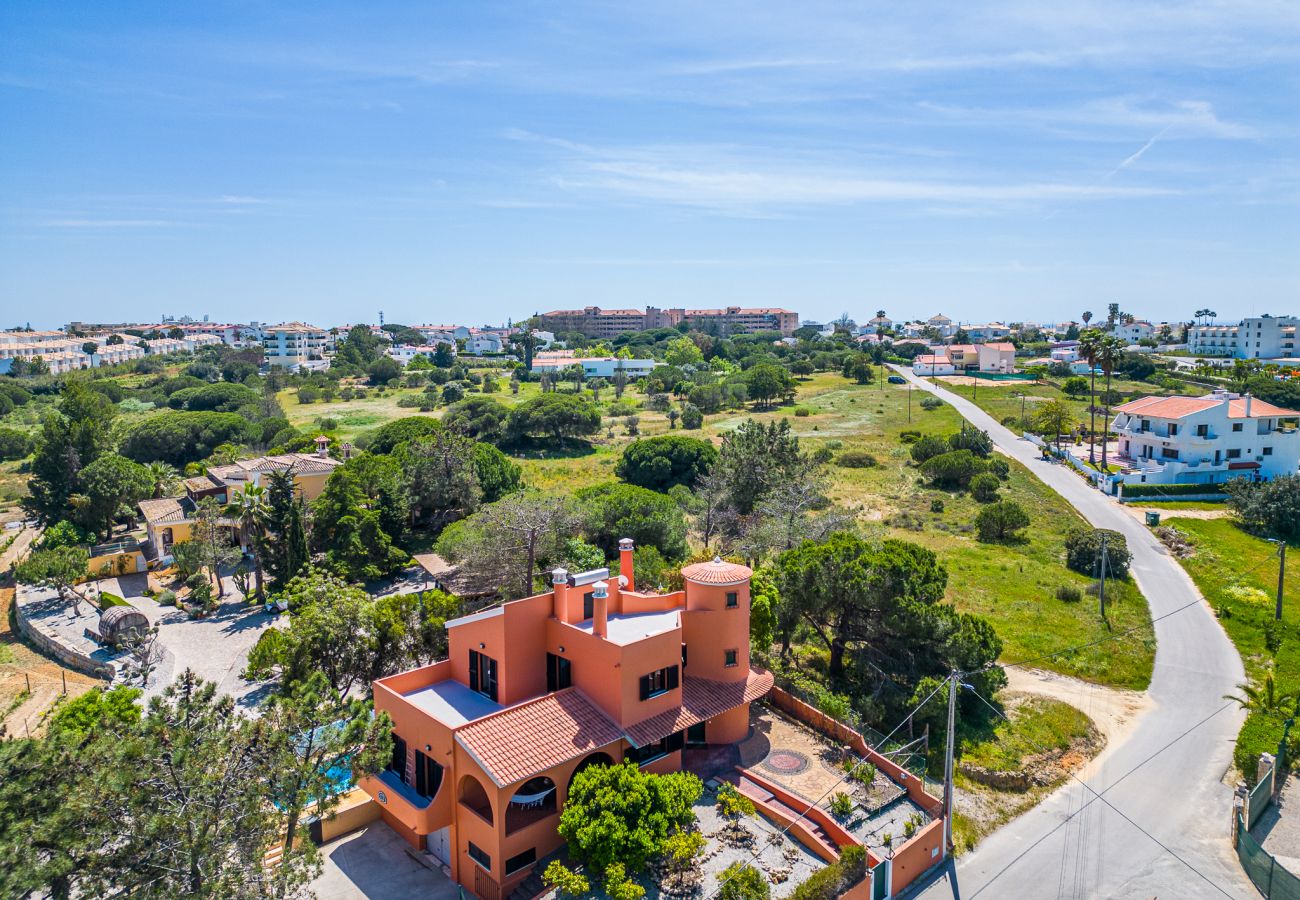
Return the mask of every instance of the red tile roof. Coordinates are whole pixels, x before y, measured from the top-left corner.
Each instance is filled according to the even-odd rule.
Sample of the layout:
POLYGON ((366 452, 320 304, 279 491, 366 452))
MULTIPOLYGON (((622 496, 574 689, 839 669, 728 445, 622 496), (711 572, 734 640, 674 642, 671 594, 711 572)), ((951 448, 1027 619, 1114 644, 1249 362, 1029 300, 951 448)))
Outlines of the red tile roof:
POLYGON ((988 348, 1000 351, 1009 351, 1014 352, 1016 348, 1013 344, 1006 342, 999 342, 997 343, 987 343, 983 346, 989 347, 988 348))
POLYGON ((470 723, 455 732, 456 740, 479 764, 498 786, 504 786, 530 778, 547 769, 620 740, 624 736, 619 726, 577 688, 570 688, 501 711, 470 723))
POLYGON ((684 579, 701 584, 718 585, 737 584, 749 579, 753 573, 752 569, 740 564, 728 562, 716 557, 711 561, 696 563, 685 567, 680 571, 684 579))
POLYGON ((723 683, 701 678, 686 677, 682 679, 682 705, 629 726, 625 730, 627 739, 636 746, 641 747, 718 715, 742 704, 760 699, 770 691, 774 682, 773 676, 765 670, 753 669, 744 683, 723 683))
MULTIPOLYGON (((1178 419, 1210 409, 1222 403, 1222 399, 1211 397, 1190 397, 1182 396, 1160 397, 1153 396, 1140 398, 1117 407, 1115 411, 1133 414, 1138 413, 1164 419, 1178 419)), ((1251 403, 1250 418, 1273 417, 1300 417, 1300 412, 1275 406, 1255 398, 1251 403)), ((1229 419, 1247 419, 1245 397, 1229 400, 1229 419)))

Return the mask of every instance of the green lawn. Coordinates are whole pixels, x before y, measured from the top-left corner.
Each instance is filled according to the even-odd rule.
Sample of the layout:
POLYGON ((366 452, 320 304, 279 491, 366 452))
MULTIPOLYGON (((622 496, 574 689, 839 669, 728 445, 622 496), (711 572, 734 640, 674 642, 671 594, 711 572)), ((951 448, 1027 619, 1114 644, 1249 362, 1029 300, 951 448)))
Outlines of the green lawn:
POLYGON ((1011 722, 996 718, 990 732, 971 739, 963 737, 961 755, 962 762, 998 772, 1013 772, 1022 770, 1026 759, 1044 752, 1063 752, 1076 742, 1088 737, 1093 728, 1091 721, 1083 712, 1068 704, 1051 698, 1034 696, 1026 699, 1007 712, 1011 722))
MULTIPOLYGON (((1273 625, 1278 572, 1277 545, 1243 531, 1232 518, 1204 519, 1169 517, 1163 522, 1185 533, 1195 548, 1195 555, 1181 561, 1213 609, 1241 656, 1249 678, 1257 682, 1271 666, 1280 691, 1291 692, 1300 691, 1300 587, 1300 573, 1293 561, 1285 576, 1282 627, 1273 625), (1265 637, 1272 628, 1281 645, 1272 653, 1265 637)), ((1261 751, 1274 752, 1283 729, 1280 720, 1252 713, 1243 728, 1237 744, 1237 764, 1251 781, 1255 770, 1252 761, 1261 751)))
MULTIPOLYGON (((864 469, 827 466, 834 501, 854 511, 864 527, 927 545, 939 555, 949 570, 948 598, 961 609, 989 617, 1004 642, 1004 660, 1013 661, 1034 657, 1150 622, 1146 604, 1132 584, 1112 584, 1109 625, 1099 619, 1096 599, 1085 594, 1083 602, 1069 603, 1056 599, 1056 588, 1065 583, 1084 589, 1090 580, 1067 570, 1062 562, 1064 534, 1084 521, 1061 499, 1016 463, 1002 494, 1024 505, 1033 522, 1023 543, 989 546, 974 539, 973 521, 981 505, 965 494, 952 494, 923 486, 899 433, 906 430, 947 435, 961 428, 962 418, 947 404, 931 411, 920 408, 921 393, 905 385, 855 384, 832 372, 801 379, 796 405, 763 410, 725 411, 708 417, 698 436, 716 441, 746 419, 787 419, 806 448, 830 447, 836 455, 847 450, 865 450, 877 458, 878 466, 864 469), (930 511, 934 500, 943 501, 943 512, 930 511), (807 408, 808 416, 795 416, 797 408, 807 408)), ((608 419, 587 448, 536 448, 517 456, 527 484, 544 490, 568 492, 614 478, 613 470, 624 447, 633 440, 622 417, 608 419)), ((1039 662, 1042 667, 1105 684, 1142 690, 1149 681, 1155 647, 1149 632, 1070 656, 1039 662)), ((301 428, 327 417, 338 421, 340 436, 348 440, 391 419, 421 413, 395 405, 399 397, 417 391, 399 388, 380 398, 372 389, 365 400, 298 405, 293 391, 280 395, 289 420, 301 428)), ((639 436, 667 433, 670 427, 664 414, 637 408, 639 436)), ((536 394, 538 385, 526 383, 518 397, 506 391, 492 395, 508 405, 536 394)), ((630 388, 623 400, 639 403, 644 397, 630 388)), ((613 400, 612 390, 605 390, 601 402, 613 400)))

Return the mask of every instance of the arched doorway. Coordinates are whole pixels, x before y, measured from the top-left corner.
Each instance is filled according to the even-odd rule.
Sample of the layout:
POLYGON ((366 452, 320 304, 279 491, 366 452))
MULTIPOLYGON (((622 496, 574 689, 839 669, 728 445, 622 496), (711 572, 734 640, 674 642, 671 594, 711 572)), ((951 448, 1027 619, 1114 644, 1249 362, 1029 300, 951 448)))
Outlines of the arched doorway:
POLYGON ((461 778, 458 794, 459 802, 474 811, 490 825, 494 821, 490 798, 480 782, 471 775, 466 775, 461 778))

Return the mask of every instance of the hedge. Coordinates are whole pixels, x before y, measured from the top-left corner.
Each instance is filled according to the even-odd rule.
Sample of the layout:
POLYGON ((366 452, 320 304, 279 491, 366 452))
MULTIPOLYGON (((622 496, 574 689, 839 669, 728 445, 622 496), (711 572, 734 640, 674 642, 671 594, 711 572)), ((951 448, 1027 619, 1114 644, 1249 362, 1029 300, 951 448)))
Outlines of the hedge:
POLYGON ((1131 484, 1124 482, 1122 495, 1128 497, 1213 495, 1224 493, 1224 484, 1145 484, 1141 483, 1131 484))

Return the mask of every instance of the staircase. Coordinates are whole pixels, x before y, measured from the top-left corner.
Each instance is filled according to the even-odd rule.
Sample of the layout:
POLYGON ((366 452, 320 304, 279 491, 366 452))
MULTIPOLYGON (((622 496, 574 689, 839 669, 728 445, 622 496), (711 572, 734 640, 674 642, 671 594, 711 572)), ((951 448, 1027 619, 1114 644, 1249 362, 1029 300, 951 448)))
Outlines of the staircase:
POLYGON ((528 875, 509 895, 508 900, 533 900, 548 890, 542 879, 542 868, 536 864, 528 875))
POLYGON ((280 866, 282 861, 284 848, 282 844, 277 843, 265 853, 263 863, 264 868, 268 874, 274 875, 280 866))
POLYGON ((797 810, 790 807, 777 798, 766 789, 745 776, 741 774, 737 787, 740 793, 755 803, 756 807, 781 824, 797 820, 810 836, 835 856, 839 855, 839 848, 821 826, 811 819, 804 817, 802 809, 797 810))

